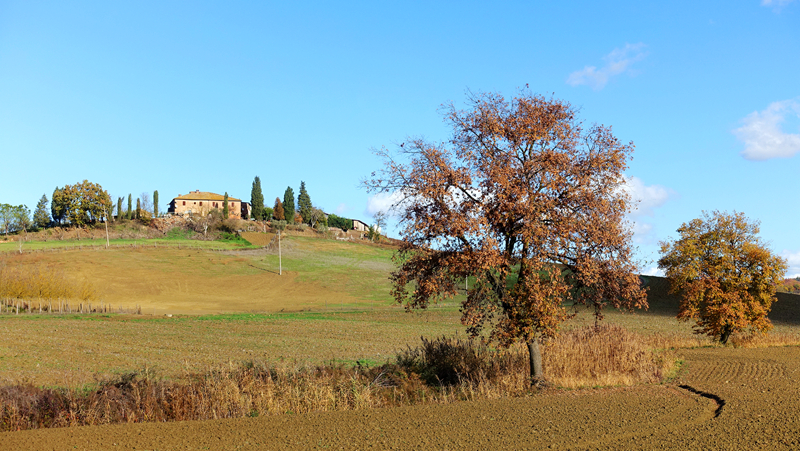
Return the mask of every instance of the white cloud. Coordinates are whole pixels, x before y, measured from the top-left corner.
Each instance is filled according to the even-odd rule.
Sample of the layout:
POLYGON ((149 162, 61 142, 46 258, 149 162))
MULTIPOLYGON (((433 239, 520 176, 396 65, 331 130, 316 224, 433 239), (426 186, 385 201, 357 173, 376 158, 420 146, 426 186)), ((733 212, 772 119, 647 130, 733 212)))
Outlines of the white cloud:
POLYGON ((336 207, 335 212, 335 214, 338 215, 344 214, 349 209, 346 204, 342 203, 341 203, 336 207))
POLYGON ((643 275, 665 277, 665 272, 657 267, 650 267, 648 268, 642 272, 643 275))
POLYGON ((800 251, 795 252, 791 252, 785 249, 780 255, 787 260, 789 267, 787 273, 787 277, 794 278, 800 276, 800 251))
POLYGON ((377 193, 369 198, 367 202, 366 213, 371 216, 380 211, 386 212, 387 214, 392 215, 395 213, 395 207, 399 205, 405 198, 399 190, 391 193, 377 193))
POLYGON ((751 113, 742 120, 743 126, 733 131, 737 138, 745 144, 745 150, 740 153, 747 160, 766 160, 772 158, 788 158, 800 152, 800 133, 786 133, 781 129, 781 125, 788 118, 792 119, 796 117, 800 120, 800 102, 797 98, 773 103, 765 110, 751 113))
POLYGON ((630 68, 631 64, 644 58, 648 53, 645 51, 646 45, 642 43, 635 44, 626 44, 625 47, 615 49, 603 58, 607 64, 598 69, 596 66, 587 66, 570 74, 566 82, 572 86, 583 85, 588 85, 597 90, 602 89, 612 76, 618 75, 627 71, 630 73, 630 68))

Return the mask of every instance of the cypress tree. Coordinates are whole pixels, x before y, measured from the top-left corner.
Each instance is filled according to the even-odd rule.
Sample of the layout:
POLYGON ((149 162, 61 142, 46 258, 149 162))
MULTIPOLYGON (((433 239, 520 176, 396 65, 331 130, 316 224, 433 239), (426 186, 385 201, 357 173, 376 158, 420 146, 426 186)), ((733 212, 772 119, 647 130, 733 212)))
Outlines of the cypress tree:
POLYGON ((141 217, 141 205, 140 200, 141 199, 137 198, 136 207, 136 211, 135 215, 136 219, 140 219, 141 217))
POLYGON ((312 203, 309 195, 306 189, 304 181, 301 181, 300 191, 298 197, 298 209, 304 223, 310 224, 311 220, 312 207, 312 203))
POLYGON ((251 192, 251 203, 252 209, 251 213, 253 218, 257 220, 269 219, 265 217, 265 209, 264 200, 261 187, 260 178, 256 176, 253 182, 251 192))
POLYGON ((225 192, 223 202, 224 203, 223 208, 223 219, 228 219, 229 215, 229 208, 228 201, 229 197, 227 192, 225 192))
POLYGON ((294 193, 291 187, 287 187, 287 188, 284 194, 283 206, 284 214, 285 218, 288 223, 294 223, 295 215, 295 204, 294 193))
POLYGON ((156 189, 153 194, 153 216, 154 218, 158 217, 159 213, 159 197, 158 192, 156 189))
POLYGON ((117 220, 121 220, 122 218, 122 211, 123 197, 119 197, 118 199, 117 206, 117 220))
POLYGON ((128 220, 132 219, 132 197, 130 193, 128 197, 127 210, 127 215, 126 215, 128 220))

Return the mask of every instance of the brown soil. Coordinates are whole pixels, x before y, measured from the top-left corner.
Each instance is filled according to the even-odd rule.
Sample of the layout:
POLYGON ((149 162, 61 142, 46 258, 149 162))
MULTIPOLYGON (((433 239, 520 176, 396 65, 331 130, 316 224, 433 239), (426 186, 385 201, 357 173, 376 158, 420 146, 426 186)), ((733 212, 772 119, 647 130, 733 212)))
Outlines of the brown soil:
POLYGON ((800 347, 751 349, 707 348, 685 351, 686 367, 676 383, 667 385, 541 393, 522 398, 373 410, 196 422, 118 425, 26 431, 0 434, 0 449, 138 449, 544 449, 799 449, 800 412, 796 405, 800 389, 800 347))

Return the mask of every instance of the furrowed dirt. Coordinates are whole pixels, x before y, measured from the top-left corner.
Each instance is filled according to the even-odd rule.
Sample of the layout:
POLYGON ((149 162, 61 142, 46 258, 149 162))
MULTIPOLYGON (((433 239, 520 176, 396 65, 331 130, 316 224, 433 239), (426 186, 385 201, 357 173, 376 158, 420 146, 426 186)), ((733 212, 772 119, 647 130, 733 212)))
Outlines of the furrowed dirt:
POLYGON ((665 385, 570 391, 547 391, 521 398, 372 410, 195 422, 117 425, 25 431, 0 434, 0 449, 50 450, 55 449, 264 449, 582 449, 800 449, 800 411, 796 403, 800 390, 800 346, 750 349, 708 348, 682 351, 686 361, 684 372, 674 383, 665 385), (717 399, 702 396, 699 392, 714 395, 717 399))

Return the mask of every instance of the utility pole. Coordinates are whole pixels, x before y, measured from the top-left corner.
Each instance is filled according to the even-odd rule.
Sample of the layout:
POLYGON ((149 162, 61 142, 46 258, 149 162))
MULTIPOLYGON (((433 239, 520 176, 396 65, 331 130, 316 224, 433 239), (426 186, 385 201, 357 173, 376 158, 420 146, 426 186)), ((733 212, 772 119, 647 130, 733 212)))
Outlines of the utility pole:
POLYGON ((109 240, 108 223, 109 218, 108 214, 108 211, 106 206, 104 206, 103 209, 105 217, 105 227, 107 239, 107 250, 110 246, 109 240))

